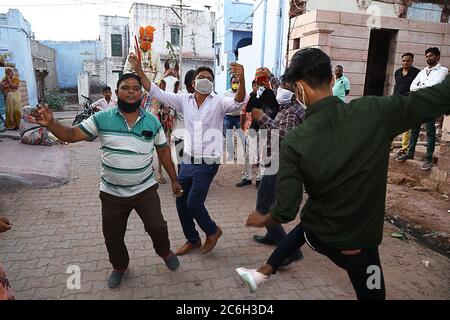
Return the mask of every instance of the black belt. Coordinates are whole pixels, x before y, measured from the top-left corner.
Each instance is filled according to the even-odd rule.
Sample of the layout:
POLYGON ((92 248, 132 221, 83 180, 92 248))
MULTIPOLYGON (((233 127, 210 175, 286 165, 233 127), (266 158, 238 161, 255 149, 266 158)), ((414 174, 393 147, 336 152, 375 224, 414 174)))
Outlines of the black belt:
POLYGON ((191 164, 195 165, 198 164, 215 165, 220 165, 221 163, 220 158, 216 158, 206 157, 197 158, 187 155, 183 157, 182 163, 185 164, 191 164))

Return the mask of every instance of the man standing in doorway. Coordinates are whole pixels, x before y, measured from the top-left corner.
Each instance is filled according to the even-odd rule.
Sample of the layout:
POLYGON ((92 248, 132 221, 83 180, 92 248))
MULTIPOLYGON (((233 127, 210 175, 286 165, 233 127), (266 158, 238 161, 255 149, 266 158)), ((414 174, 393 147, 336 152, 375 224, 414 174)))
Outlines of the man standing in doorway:
POLYGON ((333 95, 339 97, 342 101, 346 102, 346 97, 350 92, 350 82, 346 76, 344 76, 343 71, 343 66, 339 65, 337 65, 335 69, 335 75, 333 89, 333 95))
MULTIPOLYGON (((394 94, 399 94, 405 96, 410 93, 410 87, 413 81, 420 72, 420 70, 413 66, 414 58, 414 54, 408 52, 402 55, 402 67, 395 71, 395 81, 394 94)), ((401 156, 406 154, 409 144, 410 136, 410 130, 404 132, 402 136, 402 146, 398 154, 397 160, 401 156)))
MULTIPOLYGON (((410 87, 410 91, 417 91, 421 89, 431 87, 440 83, 444 80, 448 73, 448 68, 444 67, 439 63, 440 59, 440 50, 434 46, 425 50, 426 61, 428 65, 419 73, 413 81, 410 87)), ((430 170, 433 165, 433 154, 435 149, 436 131, 435 125, 436 119, 426 123, 427 147, 425 161, 420 169, 425 170, 430 170)), ((414 158, 415 150, 420 131, 421 124, 417 124, 411 131, 411 137, 407 154, 397 158, 398 161, 404 161, 414 158)))

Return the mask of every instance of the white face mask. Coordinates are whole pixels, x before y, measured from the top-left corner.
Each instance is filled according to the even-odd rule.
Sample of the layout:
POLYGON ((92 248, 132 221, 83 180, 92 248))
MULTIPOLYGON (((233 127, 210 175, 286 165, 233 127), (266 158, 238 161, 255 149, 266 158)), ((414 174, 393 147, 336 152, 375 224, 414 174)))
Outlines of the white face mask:
POLYGON ((198 93, 206 95, 210 94, 213 90, 213 84, 210 80, 206 79, 196 79, 195 82, 195 89, 198 93))
POLYGON ((276 98, 279 104, 281 105, 285 105, 290 103, 293 95, 294 95, 294 93, 286 89, 280 87, 277 91, 277 95, 276 98))

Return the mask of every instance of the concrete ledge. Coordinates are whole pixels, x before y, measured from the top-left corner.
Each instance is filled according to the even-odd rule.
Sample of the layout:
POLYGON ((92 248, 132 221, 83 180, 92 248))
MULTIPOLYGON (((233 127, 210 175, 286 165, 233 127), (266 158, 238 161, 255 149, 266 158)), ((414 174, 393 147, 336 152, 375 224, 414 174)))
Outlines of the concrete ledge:
POLYGON ((57 187, 70 182, 70 151, 64 146, 40 146, 23 144, 18 141, 3 137, 0 141, 1 158, 0 156, 0 187, 22 186, 48 188, 57 187))

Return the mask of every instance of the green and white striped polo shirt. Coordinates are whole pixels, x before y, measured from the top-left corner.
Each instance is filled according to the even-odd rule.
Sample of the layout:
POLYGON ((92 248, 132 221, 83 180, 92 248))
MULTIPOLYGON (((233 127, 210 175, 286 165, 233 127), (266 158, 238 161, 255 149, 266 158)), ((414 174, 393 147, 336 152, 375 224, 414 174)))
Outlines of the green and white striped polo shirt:
POLYGON ((90 136, 96 135, 100 138, 102 147, 101 164, 101 177, 100 190, 118 197, 129 197, 137 194, 156 184, 154 176, 153 165, 154 147, 162 147, 166 145, 167 141, 161 125, 158 119, 153 115, 140 109, 140 115, 133 127, 129 128, 123 116, 117 107, 115 108, 97 113, 78 125, 81 130, 90 136))

